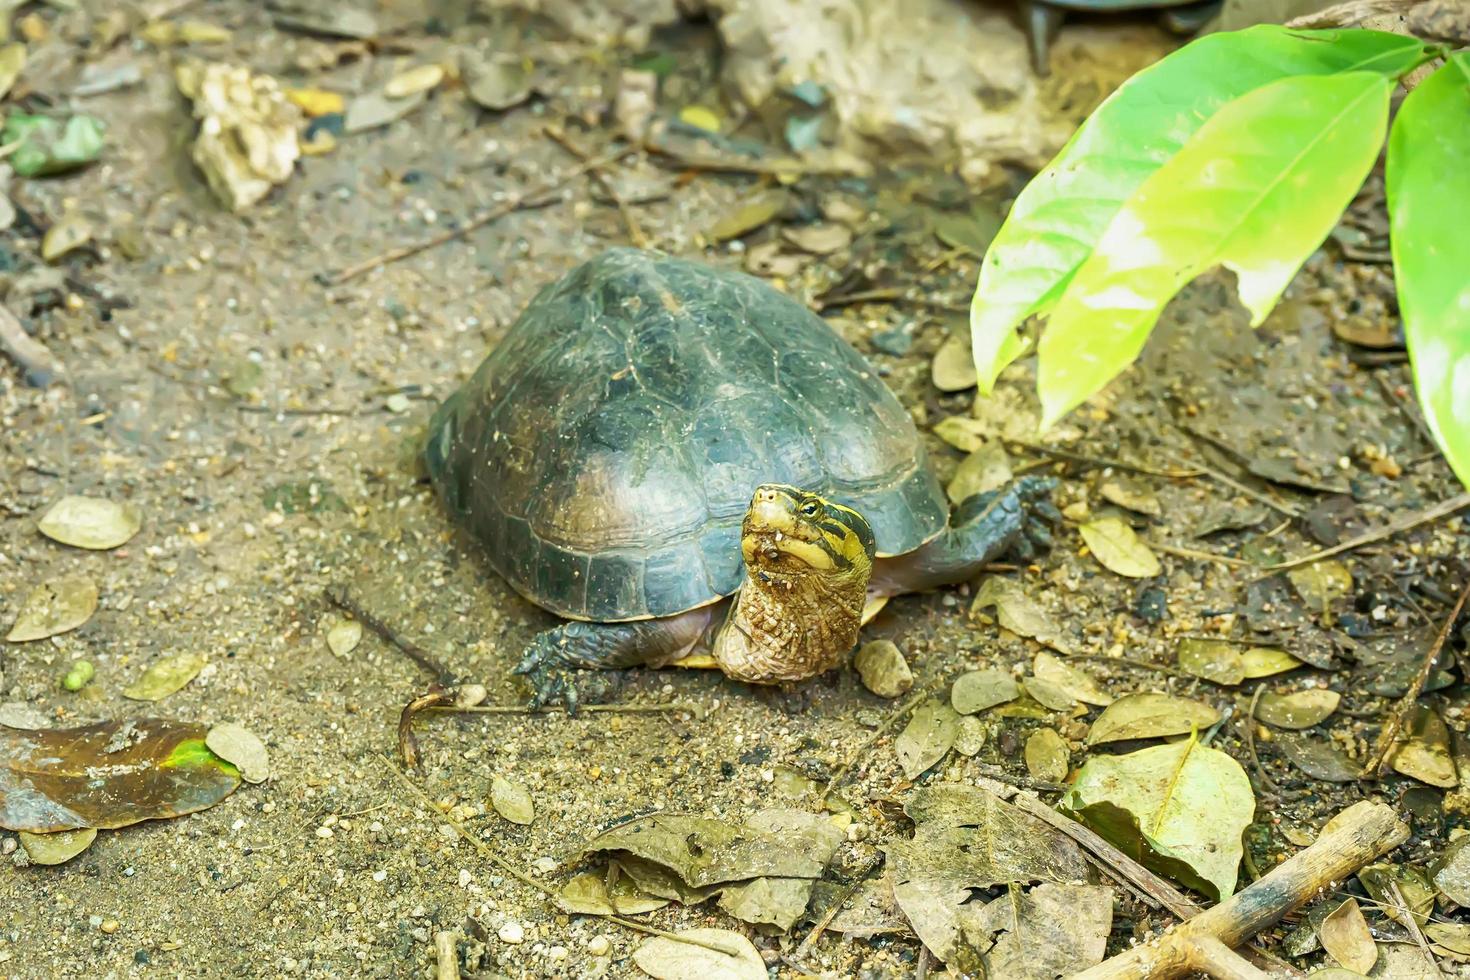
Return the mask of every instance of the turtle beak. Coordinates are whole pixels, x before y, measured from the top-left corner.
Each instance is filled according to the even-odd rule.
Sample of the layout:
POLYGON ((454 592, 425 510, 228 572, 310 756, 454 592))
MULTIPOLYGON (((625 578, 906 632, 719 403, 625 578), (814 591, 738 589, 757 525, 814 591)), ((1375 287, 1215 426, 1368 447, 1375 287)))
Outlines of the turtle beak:
POLYGON ((788 556, 813 569, 830 570, 837 564, 833 550, 826 541, 821 528, 798 511, 806 495, 793 488, 773 484, 757 487, 742 526, 742 553, 748 567, 779 565, 783 557, 788 556))

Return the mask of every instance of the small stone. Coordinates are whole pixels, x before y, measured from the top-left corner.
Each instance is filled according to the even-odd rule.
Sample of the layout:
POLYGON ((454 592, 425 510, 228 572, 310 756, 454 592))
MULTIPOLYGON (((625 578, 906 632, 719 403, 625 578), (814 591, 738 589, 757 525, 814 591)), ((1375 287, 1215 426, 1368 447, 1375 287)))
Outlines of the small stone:
POLYGON ((611 941, 605 935, 599 935, 592 938, 587 945, 587 950, 588 954, 594 957, 600 957, 607 956, 611 950, 611 941))
POLYGON ((502 942, 513 945, 519 944, 524 941, 525 936, 524 929, 517 921, 511 920, 503 924, 498 930, 497 935, 502 942))
POLYGON ((857 653, 854 664, 865 687, 878 696, 891 699, 901 696, 912 688, 914 681, 913 675, 903 655, 891 640, 875 640, 863 645, 857 653))
POLYGON ((381 869, 374 872, 372 876, 373 881, 380 883, 386 880, 387 874, 386 870, 381 869))
POLYGON ((333 837, 334 833, 333 828, 326 826, 320 826, 316 829, 315 833, 318 838, 327 839, 333 837))
POLYGON ((568 948, 557 945, 548 948, 546 954, 548 958, 553 961, 558 961, 565 960, 569 954, 568 948))
POLYGON ((559 862, 553 858, 548 856, 544 856, 536 859, 533 866, 538 873, 545 874, 549 874, 553 872, 557 869, 559 862))
POLYGON ((0 843, 0 856, 9 856, 14 853, 18 846, 16 839, 12 837, 6 837, 0 843))
POLYGON ((120 921, 113 919, 107 919, 102 922, 99 927, 100 931, 107 935, 111 935, 117 932, 120 927, 120 921))

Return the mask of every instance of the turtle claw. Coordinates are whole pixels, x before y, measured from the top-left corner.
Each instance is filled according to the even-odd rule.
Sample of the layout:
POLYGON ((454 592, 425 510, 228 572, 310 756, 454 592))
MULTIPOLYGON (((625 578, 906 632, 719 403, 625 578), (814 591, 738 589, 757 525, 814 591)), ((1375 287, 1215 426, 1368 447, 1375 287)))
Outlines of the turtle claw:
POLYGON ((576 669, 568 665, 560 654, 557 644, 548 636, 543 635, 535 638, 513 672, 527 678, 532 690, 528 706, 533 710, 560 703, 565 704, 569 714, 575 715, 578 701, 577 689, 574 680, 576 669))

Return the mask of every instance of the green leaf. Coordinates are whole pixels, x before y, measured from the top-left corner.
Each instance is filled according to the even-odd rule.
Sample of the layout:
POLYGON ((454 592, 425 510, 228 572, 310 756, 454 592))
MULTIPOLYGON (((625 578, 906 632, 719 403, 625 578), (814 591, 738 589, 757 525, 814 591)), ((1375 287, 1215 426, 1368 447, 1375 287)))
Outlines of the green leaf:
POLYGON ((98 119, 87 115, 74 115, 63 123, 48 116, 17 114, 6 120, 0 139, 7 144, 18 143, 10 161, 16 173, 24 177, 43 176, 61 173, 89 164, 97 159, 103 147, 106 126, 98 119))
POLYGON ((1387 163, 1387 192, 1391 221, 1391 244, 1400 306, 1420 404, 1435 438, 1461 482, 1470 488, 1470 279, 1465 274, 1470 265, 1470 165, 1470 52, 1459 52, 1404 99, 1390 135, 1387 163))
POLYGON ((973 350, 982 393, 989 393, 997 376, 1025 348, 1014 331, 1028 316, 1045 312, 1055 303, 1125 200, 1223 105, 1265 84, 1294 75, 1328 75, 1341 72, 1372 71, 1394 79, 1426 58, 1426 46, 1415 39, 1371 30, 1295 31, 1273 25, 1261 25, 1241 32, 1212 34, 1191 43, 1128 80, 1093 113, 1053 161, 1021 192, 986 255, 971 310, 973 350))
POLYGON ((1239 763, 1223 752, 1201 745, 1193 738, 1120 756, 1092 757, 1079 771, 1075 783, 1059 805, 1147 867, 1178 880, 1221 901, 1234 892, 1242 852, 1242 835, 1253 819, 1255 803, 1249 780, 1239 763))
POLYGON ((1102 387, 1135 358, 1166 303, 1191 279, 1220 263, 1235 271, 1241 299, 1259 325, 1299 268, 1333 228, 1375 161, 1385 133, 1392 80, 1372 72, 1354 72, 1340 75, 1287 77, 1253 91, 1222 108, 1166 163, 1145 180, 1119 210, 1057 304, 1041 340, 1038 385, 1045 428, 1102 387))

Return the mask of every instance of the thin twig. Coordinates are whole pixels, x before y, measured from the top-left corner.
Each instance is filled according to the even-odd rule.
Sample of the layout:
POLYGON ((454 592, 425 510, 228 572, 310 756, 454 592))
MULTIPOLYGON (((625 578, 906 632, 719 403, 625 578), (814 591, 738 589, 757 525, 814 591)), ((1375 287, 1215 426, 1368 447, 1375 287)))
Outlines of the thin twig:
POLYGON ((1383 372, 1371 372, 1383 398, 1394 404, 1401 414, 1413 427, 1428 446, 1432 447, 1436 445, 1433 435, 1421 414, 1413 408, 1412 400, 1399 397, 1383 372))
POLYGON ((555 177, 542 182, 533 189, 513 196, 500 204, 474 215, 460 226, 409 245, 398 247, 333 272, 325 272, 318 275, 318 280, 322 285, 333 286, 341 284, 372 270, 461 238, 490 223, 516 211, 555 203, 556 199, 545 199, 545 195, 559 190, 581 175, 611 163, 627 153, 627 149, 619 149, 586 161, 555 177))
POLYGON ((1413 912, 1409 907, 1396 881, 1389 881, 1389 889, 1398 909, 1403 915, 1401 922, 1419 946, 1426 958, 1433 967, 1437 976, 1444 980, 1444 974, 1430 948, 1413 912))
POLYGON ((1187 919, 1203 911, 1201 907, 1168 882, 1146 868, 1082 824, 1062 815, 1028 794, 1016 793, 1011 802, 1032 817, 1045 823, 1073 840, 1092 856, 1101 868, 1148 904, 1170 912, 1180 919, 1187 919))
POLYGON ((901 288, 880 288, 841 294, 826 294, 815 299, 814 304, 818 312, 838 307, 870 302, 878 302, 914 305, 950 312, 968 312, 968 306, 911 294, 901 288))
POLYGON ((1205 471, 1199 468, 1163 469, 1117 459, 1083 454, 1035 443, 1014 439, 1004 440, 1029 451, 1043 454, 1059 460, 1085 465, 1115 469, 1146 475, 1174 479, 1186 479, 1205 475, 1205 471))
POLYGON ((1149 546, 1158 551, 1179 557, 1213 562, 1233 568, 1252 567, 1252 562, 1204 551, 1150 541, 1149 546))
POLYGON ((1404 518, 1391 522, 1381 528, 1366 532, 1339 544, 1307 555, 1263 567, 1263 573, 1269 574, 1314 563, 1358 548, 1443 519, 1470 507, 1470 491, 1440 502, 1404 518))
POLYGON ((1260 789, 1273 795, 1279 795, 1280 788, 1267 774, 1261 762, 1256 749, 1254 733, 1256 714, 1259 701, 1265 689, 1265 685, 1258 685, 1253 694, 1244 720, 1243 729, 1244 741, 1260 783, 1260 789))
POLYGON ((348 592, 345 586, 337 585, 324 589, 324 595, 331 604, 348 613, 386 642, 398 649, 433 676, 436 682, 444 688, 454 688, 459 684, 456 675, 423 648, 401 636, 356 601, 348 592))
POLYGON ((821 935, 874 870, 879 866, 881 859, 875 855, 861 871, 855 874, 852 880, 837 897, 795 949, 792 955, 795 960, 804 960, 811 948, 820 939, 821 935))
POLYGON ((873 733, 856 746, 850 756, 828 782, 817 798, 817 806, 824 804, 831 792, 846 776, 866 750, 911 713, 914 708, 924 699, 932 694, 932 690, 926 689, 910 698, 878 726, 873 733))
MULTIPOLYGON (((613 177, 601 166, 589 171, 601 184, 619 212, 627 231, 631 243, 638 248, 647 248, 648 241, 631 208, 617 188, 613 177)), ((588 162, 591 158, 589 153, 574 143, 566 133, 559 128, 548 126, 544 131, 548 137, 581 162, 588 162)))
POLYGON ((857 172, 856 168, 837 164, 812 164, 793 158, 756 159, 708 155, 684 151, 649 139, 643 143, 643 149, 654 156, 671 161, 683 168, 708 171, 783 177, 791 177, 807 175, 852 176, 857 172))
MULTIPOLYGON (((513 865, 476 836, 472 834, 460 823, 441 811, 425 791, 381 754, 376 757, 410 793, 439 820, 450 827, 484 858, 508 875, 530 888, 548 897, 560 908, 558 892, 548 885, 535 879, 513 865)), ((732 950, 715 943, 658 929, 614 915, 601 917, 603 921, 609 921, 635 931, 697 946, 730 955, 732 950)))
MULTIPOLYGON (((1372 759, 1362 770, 1363 778, 1377 778, 1381 773, 1384 764, 1395 740, 1424 687, 1440 654, 1443 649, 1470 597, 1470 582, 1468 582, 1442 625, 1434 641, 1428 649, 1405 693, 1396 704, 1385 723, 1377 741, 1372 759)), ((1462 658, 1461 667, 1463 673, 1470 664, 1462 658)))
MULTIPOLYGON (((434 706, 425 710, 429 713, 451 713, 529 715, 566 713, 565 705, 546 705, 534 708, 528 705, 488 705, 460 706, 451 704, 434 706)), ((577 713, 664 713, 687 712, 696 716, 701 715, 701 706, 692 702, 671 702, 667 704, 587 704, 578 706, 577 713)))

